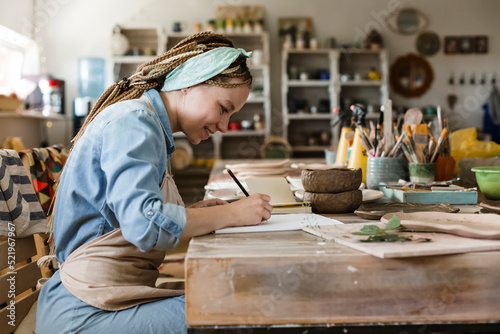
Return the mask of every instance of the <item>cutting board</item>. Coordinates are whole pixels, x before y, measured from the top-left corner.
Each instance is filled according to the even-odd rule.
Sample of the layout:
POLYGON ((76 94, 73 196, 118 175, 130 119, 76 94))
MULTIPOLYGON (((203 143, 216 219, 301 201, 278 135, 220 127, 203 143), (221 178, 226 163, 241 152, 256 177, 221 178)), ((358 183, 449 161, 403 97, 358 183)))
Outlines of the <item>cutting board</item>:
POLYGON ((433 240, 429 242, 396 242, 366 243, 358 241, 369 237, 363 236, 353 235, 352 232, 359 232, 364 225, 375 225, 381 228, 385 227, 384 223, 367 224, 365 223, 357 223, 355 224, 332 225, 326 226, 303 226, 302 230, 317 236, 375 256, 381 258, 399 258, 438 255, 453 254, 485 251, 500 250, 500 240, 475 239, 467 238, 449 234, 428 232, 404 232, 399 234, 405 236, 411 236, 415 240, 419 238, 429 238, 433 240))
MULTIPOLYGON (((417 213, 396 213, 396 215, 401 219, 401 224, 410 230, 428 232, 442 232, 471 238, 490 239, 500 239, 500 215, 494 214, 459 214, 439 212, 419 212, 417 213)), ((389 213, 385 215, 381 218, 381 222, 386 223, 395 213, 389 213)))

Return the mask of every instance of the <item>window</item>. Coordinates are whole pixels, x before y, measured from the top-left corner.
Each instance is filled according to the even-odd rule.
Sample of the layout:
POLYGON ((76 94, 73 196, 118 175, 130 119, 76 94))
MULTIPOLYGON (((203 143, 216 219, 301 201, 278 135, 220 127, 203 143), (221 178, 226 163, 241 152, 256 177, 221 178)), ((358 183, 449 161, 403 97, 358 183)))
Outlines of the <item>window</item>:
POLYGON ((12 30, 0 25, 0 94, 8 95, 14 92, 19 95, 20 98, 24 98, 36 88, 36 83, 26 80, 22 80, 23 75, 37 75, 40 73, 39 56, 37 45, 34 41, 12 30))

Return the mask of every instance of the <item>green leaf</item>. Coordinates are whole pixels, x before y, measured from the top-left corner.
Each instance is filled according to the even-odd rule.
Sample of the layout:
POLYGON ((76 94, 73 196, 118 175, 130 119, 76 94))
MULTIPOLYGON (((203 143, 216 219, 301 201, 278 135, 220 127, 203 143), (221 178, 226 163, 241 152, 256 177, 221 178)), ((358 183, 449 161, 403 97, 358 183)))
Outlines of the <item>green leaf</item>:
POLYGON ((398 217, 399 216, 393 215, 387 223, 386 225, 386 229, 388 230, 392 230, 396 229, 400 227, 400 218, 398 217))
POLYGON ((383 229, 382 229, 375 225, 366 225, 359 231, 371 234, 375 234, 383 232, 383 229))

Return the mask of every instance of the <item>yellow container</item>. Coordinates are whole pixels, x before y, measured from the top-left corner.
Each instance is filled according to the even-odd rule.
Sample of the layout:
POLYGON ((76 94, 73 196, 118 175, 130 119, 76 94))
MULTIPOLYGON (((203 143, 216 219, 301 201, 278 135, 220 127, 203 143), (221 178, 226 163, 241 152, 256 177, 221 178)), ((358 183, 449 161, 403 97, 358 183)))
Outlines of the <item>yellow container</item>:
POLYGON ((353 145, 348 164, 348 168, 362 168, 362 182, 366 184, 366 180, 367 160, 368 156, 366 151, 361 143, 361 134, 360 130, 356 128, 355 132, 353 145))
POLYGON ((348 148, 352 143, 352 141, 347 138, 348 133, 353 131, 351 127, 343 127, 341 131, 341 134, 337 150, 337 152, 335 164, 340 164, 345 165, 347 164, 348 148))

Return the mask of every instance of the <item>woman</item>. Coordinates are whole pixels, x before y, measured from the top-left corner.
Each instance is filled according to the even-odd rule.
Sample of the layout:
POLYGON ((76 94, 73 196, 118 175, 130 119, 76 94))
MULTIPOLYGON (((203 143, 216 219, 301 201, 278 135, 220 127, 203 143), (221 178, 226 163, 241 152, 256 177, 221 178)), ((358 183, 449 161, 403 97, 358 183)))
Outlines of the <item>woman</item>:
POLYGON ((172 333, 186 332, 184 293, 176 285, 158 289, 154 286, 158 273, 156 269, 163 258, 165 250, 175 249, 180 241, 228 226, 253 225, 269 218, 272 208, 266 195, 256 194, 231 204, 220 200, 203 201, 185 209, 169 174, 168 161, 175 149, 172 134, 181 130, 193 144, 197 144, 217 131, 226 132, 230 116, 242 108, 248 96, 252 79, 246 64, 247 52, 234 48, 232 42, 220 35, 204 32, 187 38, 166 53, 139 67, 135 74, 110 87, 100 98, 75 139, 73 148, 64 169, 58 191, 54 222, 54 236, 56 255, 62 267, 43 287, 39 297, 37 315, 37 334, 52 333, 172 333))

